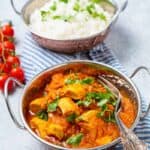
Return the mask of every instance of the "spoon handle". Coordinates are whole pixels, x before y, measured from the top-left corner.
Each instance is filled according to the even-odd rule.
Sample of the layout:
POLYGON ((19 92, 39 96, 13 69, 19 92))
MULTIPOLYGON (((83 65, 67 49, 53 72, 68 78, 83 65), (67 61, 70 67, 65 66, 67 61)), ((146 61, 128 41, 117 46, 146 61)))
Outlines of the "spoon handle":
POLYGON ((123 127, 121 131, 121 139, 123 146, 124 150, 148 150, 147 144, 143 141, 139 139, 137 135, 132 131, 123 125, 122 127, 123 127))

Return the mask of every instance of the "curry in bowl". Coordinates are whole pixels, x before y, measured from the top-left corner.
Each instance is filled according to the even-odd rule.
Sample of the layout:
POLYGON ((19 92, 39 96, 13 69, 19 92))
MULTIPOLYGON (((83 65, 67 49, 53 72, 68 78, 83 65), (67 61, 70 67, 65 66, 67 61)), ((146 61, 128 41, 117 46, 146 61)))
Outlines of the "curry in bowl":
MULTIPOLYGON (((49 81, 41 92, 35 92, 35 96, 29 100, 26 106, 26 111, 25 116, 29 126, 39 137, 49 142, 62 147, 69 148, 90 148, 104 145, 110 143, 119 137, 119 129, 117 126, 114 114, 114 109, 116 104, 116 100, 113 94, 105 87, 100 83, 95 72, 91 67, 85 68, 80 66, 80 68, 74 68, 56 72, 49 76, 49 81)), ((122 110, 120 113, 120 117, 126 126, 129 127, 134 123, 137 113, 136 109, 137 107, 135 102, 124 89, 120 89, 122 96, 122 102, 121 104, 122 110)))

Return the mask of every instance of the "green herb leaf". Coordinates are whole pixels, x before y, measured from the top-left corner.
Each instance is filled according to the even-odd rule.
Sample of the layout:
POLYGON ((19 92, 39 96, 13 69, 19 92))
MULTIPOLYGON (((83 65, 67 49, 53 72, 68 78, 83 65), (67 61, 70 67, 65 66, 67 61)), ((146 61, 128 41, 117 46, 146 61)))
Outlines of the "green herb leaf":
POLYGON ((92 77, 88 77, 82 80, 81 81, 82 84, 91 84, 95 81, 94 80, 92 77))
POLYGON ((111 122, 116 123, 115 115, 113 111, 112 113, 112 111, 108 109, 107 105, 106 104, 102 106, 101 109, 101 110, 97 115, 98 118, 102 118, 103 120, 107 122, 111 122), (108 116, 109 117, 104 116, 106 111, 109 112, 110 112, 108 116))
POLYGON ((110 99, 102 99, 96 104, 101 107, 106 104, 109 100, 110 99))
POLYGON ((73 84, 77 82, 79 80, 77 79, 73 79, 69 78, 65 80, 65 84, 73 84))
POLYGON ((76 103, 79 105, 82 105, 86 107, 87 107, 94 101, 92 100, 100 97, 97 97, 97 93, 93 92, 89 93, 86 94, 88 95, 86 95, 84 100, 80 100, 76 103))
POLYGON ((40 11, 42 21, 46 21, 48 16, 50 15, 50 12, 48 11, 40 11))
POLYGON ((57 7, 56 2, 54 2, 52 6, 49 8, 54 11, 58 8, 57 7))
POLYGON ((111 97, 111 93, 107 93, 95 92, 91 92, 87 94, 87 97, 90 99, 94 99, 99 102, 100 100, 105 99, 110 99, 111 97))
POLYGON ((51 18, 55 19, 61 19, 61 16, 57 15, 56 15, 51 18))
POLYGON ((69 115, 66 119, 68 122, 73 123, 74 123, 75 120, 77 116, 74 112, 73 114, 69 115))
POLYGON ((67 22, 72 21, 70 20, 74 17, 72 16, 61 16, 57 15, 52 17, 54 19, 59 19, 64 21, 67 22))
POLYGON ((116 106, 117 102, 117 100, 116 99, 112 99, 109 103, 113 105, 114 106, 116 106))
POLYGON ((86 98, 83 100, 79 100, 77 103, 77 105, 82 106, 82 105, 86 107, 87 107, 92 103, 92 99, 88 99, 86 98))
POLYGON ((56 97, 56 98, 53 102, 49 103, 47 108, 47 112, 52 112, 56 111, 58 104, 59 97, 56 97))
POLYGON ((90 15, 91 14, 95 11, 95 6, 92 4, 91 4, 87 6, 86 9, 90 15))
POLYGON ((48 114, 46 110, 42 110, 35 115, 39 116, 37 117, 43 120, 46 120, 47 122, 48 118, 48 114))
POLYGON ((73 10, 79 12, 80 10, 80 6, 78 2, 76 2, 73 7, 73 10))
POLYGON ((102 13, 101 13, 98 15, 100 19, 106 21, 106 16, 102 13))
POLYGON ((94 3, 100 3, 101 0, 90 0, 94 3))
POLYGON ((67 139, 66 143, 72 145, 76 146, 79 145, 83 137, 83 135, 84 134, 80 133, 79 134, 72 136, 71 137, 67 139))
POLYGON ((111 122, 116 123, 115 115, 113 111, 112 114, 111 112, 107 118, 105 118, 103 119, 107 122, 111 122))
POLYGON ((103 117, 105 113, 108 109, 106 104, 101 107, 101 111, 97 114, 97 117, 103 117))
POLYGON ((100 18, 102 20, 106 21, 106 16, 102 13, 100 13, 96 12, 95 6, 92 4, 91 4, 87 6, 86 9, 91 16, 95 18, 100 18))
POLYGON ((109 4, 111 6, 113 6, 112 2, 111 2, 108 0, 91 0, 91 2, 96 3, 104 3, 108 5, 109 4))
POLYGON ((60 0, 60 2, 68 3, 68 0, 60 0))

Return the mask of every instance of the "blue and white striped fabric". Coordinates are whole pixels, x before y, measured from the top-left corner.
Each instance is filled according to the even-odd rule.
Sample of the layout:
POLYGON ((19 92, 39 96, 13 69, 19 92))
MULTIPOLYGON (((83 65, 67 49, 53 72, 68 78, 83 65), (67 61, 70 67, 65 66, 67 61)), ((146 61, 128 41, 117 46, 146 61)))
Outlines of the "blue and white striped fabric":
MULTIPOLYGON (((22 67, 24 68, 27 81, 31 80, 34 76, 40 72, 48 67, 50 67, 57 64, 71 60, 80 59, 90 59, 95 61, 102 62, 108 64, 125 73, 126 73, 124 69, 112 52, 111 50, 106 47, 104 43, 100 45, 99 45, 89 52, 79 53, 73 55, 59 54, 56 53, 40 47, 35 42, 31 37, 30 33, 27 33, 24 41, 23 54, 21 57, 22 61, 22 67)), ((136 134, 143 140, 149 144, 149 150, 150 148, 150 116, 146 117, 137 125, 137 126, 135 130, 136 134)), ((115 149, 120 150, 123 148, 120 145, 115 148, 115 149)), ((142 105, 142 110, 145 111, 146 107, 145 105, 142 105)))

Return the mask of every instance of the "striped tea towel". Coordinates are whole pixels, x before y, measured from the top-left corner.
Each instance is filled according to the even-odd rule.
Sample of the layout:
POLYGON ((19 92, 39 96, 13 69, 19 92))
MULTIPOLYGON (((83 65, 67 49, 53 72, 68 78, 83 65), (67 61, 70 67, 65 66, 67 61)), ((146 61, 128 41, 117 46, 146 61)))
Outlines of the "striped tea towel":
MULTIPOLYGON (((102 62, 108 64, 125 73, 126 73, 124 69, 112 52, 111 50, 106 47, 104 43, 95 47, 94 49, 89 52, 85 52, 74 54, 75 55, 59 54, 42 48, 38 46, 32 38, 30 33, 27 33, 24 42, 23 50, 22 54, 24 54, 21 56, 22 62, 22 67, 24 68, 27 81, 31 80, 34 76, 46 68, 57 64, 71 60, 80 59, 90 59, 95 61, 102 62)), ((135 130, 136 133, 139 137, 150 145, 150 121, 150 116, 146 117, 137 125, 137 126, 135 130)), ((144 105, 142 105, 142 110, 144 111, 146 110, 146 106, 144 105)), ((122 148, 121 146, 117 146, 116 149, 121 150, 122 148)), ((150 146, 149 145, 149 150, 150 148, 150 146)))

